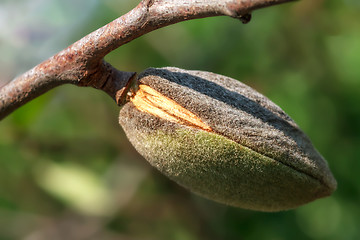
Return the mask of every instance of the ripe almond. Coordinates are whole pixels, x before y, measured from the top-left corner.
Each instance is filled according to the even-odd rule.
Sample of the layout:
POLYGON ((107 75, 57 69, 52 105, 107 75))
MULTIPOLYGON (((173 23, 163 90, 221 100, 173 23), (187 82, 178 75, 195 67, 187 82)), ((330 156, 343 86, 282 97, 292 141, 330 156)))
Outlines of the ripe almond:
POLYGON ((232 78, 208 72, 183 70, 176 68, 151 69, 146 70, 139 75, 136 89, 121 110, 119 121, 129 139, 140 154, 165 175, 179 184, 200 195, 218 202, 238 207, 262 211, 277 211, 291 209, 319 198, 329 196, 336 188, 337 184, 325 160, 315 149, 309 139, 289 116, 271 101, 248 86, 232 78))

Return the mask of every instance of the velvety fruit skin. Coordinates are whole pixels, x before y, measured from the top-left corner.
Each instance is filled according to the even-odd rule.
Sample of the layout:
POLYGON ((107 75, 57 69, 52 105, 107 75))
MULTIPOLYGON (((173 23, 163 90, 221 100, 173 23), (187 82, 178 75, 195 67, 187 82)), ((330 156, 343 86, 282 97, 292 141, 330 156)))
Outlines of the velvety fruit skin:
POLYGON ((194 192, 207 198, 226 204, 243 208, 264 211, 277 211, 290 209, 322 197, 329 196, 336 188, 336 182, 325 161, 312 145, 310 141, 289 116, 268 99, 251 88, 234 79, 213 73, 197 71, 189 71, 176 68, 165 68, 161 69, 148 69, 139 75, 139 86, 146 85, 178 104, 198 117, 210 129, 205 129, 182 122, 172 121, 147 112, 130 100, 120 111, 119 121, 129 139, 136 149, 142 155, 155 167, 171 179, 194 192))

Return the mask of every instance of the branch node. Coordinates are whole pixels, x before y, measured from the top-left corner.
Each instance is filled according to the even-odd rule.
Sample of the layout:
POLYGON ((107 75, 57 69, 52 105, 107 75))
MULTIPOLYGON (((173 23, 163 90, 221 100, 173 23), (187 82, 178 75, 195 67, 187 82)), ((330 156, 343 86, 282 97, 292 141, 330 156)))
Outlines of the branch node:
POLYGON ((245 24, 249 23, 252 17, 251 13, 246 13, 248 14, 241 15, 238 17, 237 18, 244 24, 245 24))

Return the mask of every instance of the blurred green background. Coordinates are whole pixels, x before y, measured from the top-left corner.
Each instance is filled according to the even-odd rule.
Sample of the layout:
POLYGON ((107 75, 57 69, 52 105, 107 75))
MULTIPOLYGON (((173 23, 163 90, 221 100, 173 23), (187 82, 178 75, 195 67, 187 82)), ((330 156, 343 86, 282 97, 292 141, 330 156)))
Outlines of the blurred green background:
MULTIPOLYGON (((294 210, 277 213, 263 213, 224 206, 191 194, 157 172, 131 147, 118 123, 118 107, 108 96, 94 89, 63 86, 51 91, 19 109, 0 123, 0 240, 91 239, 110 240, 115 239, 174 240, 215 239, 360 239, 360 106, 360 4, 358 0, 303 0, 297 2, 256 11, 251 22, 245 26, 232 18, 220 17, 185 22, 156 31, 132 42, 111 53, 106 59, 120 70, 140 72, 148 67, 176 66, 182 68, 212 71, 238 79, 251 86, 271 99, 286 111, 312 139, 313 143, 327 160, 338 182, 338 189, 333 196, 319 200, 294 210)), ((136 0, 0 0, 0 86, 64 48, 81 37, 125 13, 138 4, 136 0)))

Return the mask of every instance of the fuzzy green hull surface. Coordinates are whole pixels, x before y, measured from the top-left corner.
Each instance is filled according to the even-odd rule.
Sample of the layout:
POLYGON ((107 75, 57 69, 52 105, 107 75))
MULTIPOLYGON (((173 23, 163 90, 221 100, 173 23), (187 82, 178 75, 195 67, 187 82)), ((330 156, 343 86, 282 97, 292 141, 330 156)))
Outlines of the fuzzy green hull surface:
POLYGON ((328 194, 326 187, 314 178, 298 171, 279 162, 258 153, 233 141, 219 135, 198 130, 184 129, 168 134, 161 131, 157 131, 145 137, 141 140, 130 138, 138 151, 155 167, 174 181, 200 195, 225 204, 243 208, 264 211, 279 211, 293 208, 328 194))

